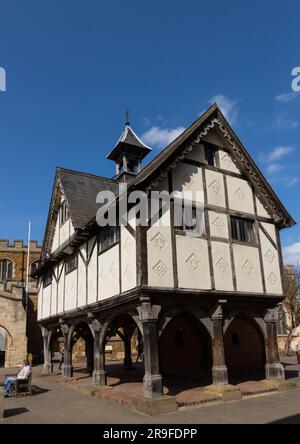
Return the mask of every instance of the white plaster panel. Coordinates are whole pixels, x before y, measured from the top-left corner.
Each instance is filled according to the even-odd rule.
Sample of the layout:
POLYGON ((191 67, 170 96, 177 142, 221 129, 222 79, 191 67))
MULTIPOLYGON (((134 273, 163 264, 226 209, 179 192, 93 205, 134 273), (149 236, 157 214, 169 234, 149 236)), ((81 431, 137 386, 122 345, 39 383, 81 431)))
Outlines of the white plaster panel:
POLYGON ((262 285, 262 279, 260 267, 259 253, 258 248, 244 245, 233 244, 233 251, 235 268, 237 285, 237 290, 245 292, 253 292, 262 293, 263 290, 262 285))
MULTIPOLYGON (((51 304, 51 315, 56 315, 57 313, 57 282, 53 275, 52 281, 52 285, 51 304)), ((55 276, 59 275, 58 274, 58 266, 55 266, 54 269, 55 276)))
POLYGON ((72 309, 76 308, 77 286, 77 271, 76 269, 71 272, 65 275, 65 300, 64 311, 72 310, 72 309))
POLYGON ((229 208, 233 210, 254 214, 254 207, 252 190, 247 181, 242 179, 237 178, 228 176, 226 176, 227 183, 228 193, 229 208))
POLYGON ((70 219, 68 219, 60 228, 60 245, 64 243, 69 237, 70 229, 70 219))
POLYGON ((99 255, 98 260, 98 290, 99 294, 98 299, 103 300, 118 294, 120 293, 119 278, 119 244, 114 246, 105 252, 99 255))
POLYGON ((97 284, 98 286, 97 279, 97 244, 95 244, 95 238, 93 238, 93 242, 89 245, 91 255, 88 267, 88 305, 97 301, 97 284), (94 244, 94 249, 93 247, 94 244))
POLYGON ((38 310, 37 308, 38 317, 37 315, 38 320, 41 320, 42 318, 42 305, 43 291, 43 287, 41 284, 40 287, 38 291, 38 310))
POLYGON ((179 162, 176 167, 172 172, 173 194, 177 197, 182 197, 184 193, 191 193, 191 197, 188 199, 197 202, 203 202, 203 191, 202 168, 197 166, 184 163, 185 162, 179 162))
POLYGON ((57 287, 57 300, 58 298, 57 307, 57 312, 59 313, 63 312, 64 308, 64 281, 65 267, 64 262, 61 262, 58 266, 58 275, 57 273, 58 278, 57 287))
POLYGON ((58 217, 56 220, 55 226, 53 239, 52 243, 51 252, 55 251, 59 246, 59 235, 60 227, 59 229, 58 217))
POLYGON ((257 214, 262 217, 270 217, 270 215, 266 209, 263 205, 258 197, 256 195, 256 202, 257 210, 257 214))
POLYGON ((211 236, 219 237, 228 239, 229 237, 228 223, 227 216, 226 214, 209 211, 209 218, 210 230, 211 236))
POLYGON ((42 318, 46 318, 50 316, 50 309, 51 291, 51 284, 50 284, 43 289, 43 295, 42 314, 42 318))
POLYGON ((261 222, 260 223, 264 228, 271 238, 275 243, 277 246, 277 241, 276 234, 275 225, 271 223, 267 223, 261 222))
POLYGON ((150 227, 147 233, 148 272, 148 285, 152 286, 167 287, 174 287, 173 271, 172 248, 172 244, 170 222, 170 212, 168 211, 163 215, 164 225, 160 218, 157 223, 150 227))
POLYGON ((225 207, 225 194, 224 187, 223 174, 205 169, 206 179, 207 197, 208 203, 216 206, 225 207))
POLYGON ((205 154, 204 145, 199 143, 193 147, 192 151, 189 152, 186 156, 187 159, 195 160, 196 161, 204 164, 205 162, 205 154))
POLYGON ((234 159, 231 154, 225 151, 221 150, 218 151, 220 168, 234 173, 241 174, 241 173, 234 159))
POLYGON ((83 258, 82 258, 80 254, 78 254, 78 307, 86 305, 86 296, 87 298, 86 291, 86 267, 84 262, 83 259, 86 259, 86 245, 84 245, 80 247, 81 254, 83 255, 83 258))
POLYGON ((263 266, 265 278, 266 290, 267 293, 276 294, 282 294, 282 286, 280 269, 278 253, 261 229, 259 229, 259 232, 262 250, 263 266))
POLYGON ((136 242, 134 237, 129 232, 126 228, 122 226, 121 229, 121 270, 122 288, 122 292, 124 292, 135 287, 137 283, 136 270, 136 242))
POLYGON ((216 290, 233 291, 233 282, 230 252, 229 244, 222 242, 212 242, 212 252, 213 266, 214 272, 215 286, 216 290))
POLYGON ((178 285, 182 288, 205 289, 211 289, 211 283, 208 252, 208 245, 206 240, 192 237, 193 236, 186 236, 176 235, 176 247, 178 274, 178 285))

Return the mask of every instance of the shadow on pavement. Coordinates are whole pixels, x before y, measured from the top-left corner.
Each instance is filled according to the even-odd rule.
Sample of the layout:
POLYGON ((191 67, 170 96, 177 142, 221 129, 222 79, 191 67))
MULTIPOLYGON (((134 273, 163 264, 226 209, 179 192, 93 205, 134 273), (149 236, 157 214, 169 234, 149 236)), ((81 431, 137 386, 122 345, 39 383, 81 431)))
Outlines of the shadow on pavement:
POLYGON ((274 421, 273 421, 267 424, 300 424, 300 414, 296 414, 298 415, 294 415, 287 417, 274 421))
POLYGON ((6 418, 18 415, 24 413, 28 412, 29 410, 26 408, 24 407, 21 407, 17 408, 5 409, 4 414, 4 418, 6 418))

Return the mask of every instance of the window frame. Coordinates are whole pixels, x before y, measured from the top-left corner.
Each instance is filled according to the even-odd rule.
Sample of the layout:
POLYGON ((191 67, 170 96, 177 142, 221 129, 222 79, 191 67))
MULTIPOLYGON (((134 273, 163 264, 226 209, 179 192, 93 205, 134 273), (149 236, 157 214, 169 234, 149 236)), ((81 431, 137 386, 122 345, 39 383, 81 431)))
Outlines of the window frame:
POLYGON ((59 224, 61 228, 67 221, 68 221, 70 217, 69 210, 65 199, 64 201, 62 201, 60 206, 59 213, 59 224))
MULTIPOLYGON (((188 235, 199 238, 205 238, 206 234, 205 218, 204 213, 205 209, 203 207, 203 231, 201 234, 194 231, 196 223, 191 228, 190 226, 186 224, 185 218, 184 207, 182 202, 182 224, 180 225, 174 225, 174 230, 180 234, 188 235)), ((197 204, 195 202, 191 202, 192 211, 193 211, 192 217, 195 218, 196 212, 196 208, 197 204)), ((175 201, 174 204, 174 208, 176 204, 176 202, 175 201)))
POLYGON ((98 236, 98 255, 103 253, 119 243, 120 239, 120 228, 118 225, 114 226, 110 226, 108 225, 104 227, 103 227, 98 236), (111 231, 106 240, 102 239, 107 231, 111 231), (111 236, 111 233, 113 229, 113 236, 111 236))
POLYGON ((76 251, 65 259, 65 273, 66 275, 74 271, 78 268, 78 252, 76 251))
POLYGON ((52 285, 52 270, 50 267, 45 274, 43 276, 43 289, 50 285, 51 283, 52 285))
POLYGON ((240 216, 230 215, 230 238, 232 242, 235 242, 257 246, 257 238, 255 228, 255 220, 253 219, 242 217, 240 216), (252 227, 251 231, 246 229, 247 224, 252 227), (235 227, 233 231, 233 221, 236 221, 235 227), (246 225, 242 229, 242 221, 246 225), (236 238, 234 235, 236 232, 236 238), (250 232, 250 238, 248 236, 250 232), (241 231, 244 230, 244 233, 241 231))
POLYGON ((1 259, 0 257, 0 280, 1 282, 5 282, 13 279, 14 269, 14 263, 11 259, 6 257, 2 257, 1 259), (3 264, 6 263, 6 275, 4 279, 3 278, 2 273, 3 275, 3 264), (10 270, 10 273, 7 272, 10 270), (10 274, 10 276, 7 275, 10 274))

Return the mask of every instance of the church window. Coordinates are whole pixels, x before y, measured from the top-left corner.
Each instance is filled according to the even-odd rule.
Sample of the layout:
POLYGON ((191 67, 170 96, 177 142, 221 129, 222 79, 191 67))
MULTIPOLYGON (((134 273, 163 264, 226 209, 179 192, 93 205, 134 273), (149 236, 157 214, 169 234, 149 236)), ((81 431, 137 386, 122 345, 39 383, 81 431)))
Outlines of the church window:
POLYGON ((71 272, 75 270, 77 267, 77 257, 78 259, 77 253, 74 253, 66 259, 65 264, 66 270, 66 274, 71 272))
POLYGON ((250 243, 255 243, 254 226, 254 221, 252 220, 232 216, 230 217, 231 223, 231 238, 234 240, 250 243))
POLYGON ((1 281, 5 281, 9 279, 12 279, 13 264, 12 261, 11 261, 7 259, 2 259, 0 262, 0 279, 1 281))

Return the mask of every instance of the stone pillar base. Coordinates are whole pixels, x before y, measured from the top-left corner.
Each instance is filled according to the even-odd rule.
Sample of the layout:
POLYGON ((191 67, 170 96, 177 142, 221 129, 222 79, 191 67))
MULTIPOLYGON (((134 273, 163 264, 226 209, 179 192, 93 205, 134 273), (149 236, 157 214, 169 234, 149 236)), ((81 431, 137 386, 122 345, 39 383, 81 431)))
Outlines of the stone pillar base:
POLYGON ((42 374, 45 375, 47 375, 53 373, 53 367, 52 363, 44 363, 43 368, 42 374))
POLYGON ((279 363, 275 363, 277 364, 266 364, 265 367, 266 379, 269 380, 285 380, 285 374, 283 365, 279 363))
POLYGON ((231 401, 240 400, 242 396, 241 393, 240 389, 236 386, 230 384, 216 385, 213 384, 205 387, 205 390, 212 391, 210 392, 218 393, 220 397, 221 397, 223 401, 231 401))
POLYGON ((168 396, 157 396, 153 398, 149 399, 143 398, 134 398, 132 408, 147 415, 153 416, 161 414, 169 413, 177 411, 177 407, 176 398, 172 396, 168 396))
POLYGON ((213 385, 219 385, 228 384, 228 379, 227 366, 223 365, 224 366, 213 366, 212 369, 212 375, 213 385))
POLYGON ((162 377, 160 374, 154 375, 149 375, 145 374, 143 380, 143 389, 144 397, 148 399, 150 399, 157 396, 163 396, 162 377))
POLYGON ((65 378, 72 378, 73 376, 73 369, 72 365, 68 365, 64 364, 62 370, 62 376, 65 378))
POLYGON ((107 383, 107 379, 106 372, 103 370, 98 370, 100 371, 94 370, 93 373, 93 385, 96 386, 105 386, 107 383))

